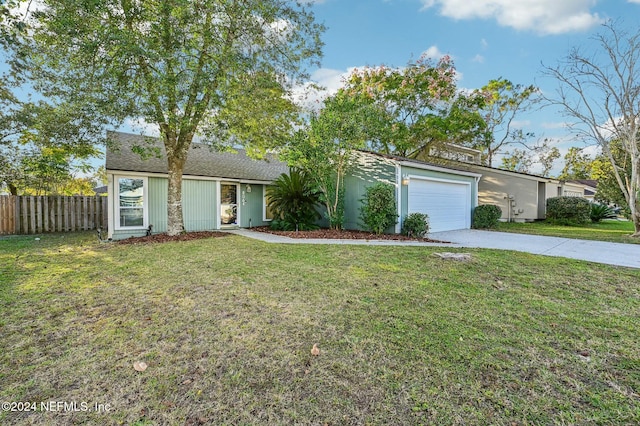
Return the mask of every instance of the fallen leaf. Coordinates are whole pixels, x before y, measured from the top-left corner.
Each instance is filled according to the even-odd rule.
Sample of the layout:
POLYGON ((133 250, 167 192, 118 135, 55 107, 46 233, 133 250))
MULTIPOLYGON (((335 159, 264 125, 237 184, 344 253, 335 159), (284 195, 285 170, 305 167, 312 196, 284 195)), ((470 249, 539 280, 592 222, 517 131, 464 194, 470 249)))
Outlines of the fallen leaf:
POLYGON ((145 371, 147 368, 148 367, 146 363, 142 361, 138 361, 134 362, 133 366, 136 371, 141 372, 145 371))
POLYGON ((320 351, 316 344, 314 344, 311 350, 311 354, 315 356, 318 356, 320 353, 320 351))

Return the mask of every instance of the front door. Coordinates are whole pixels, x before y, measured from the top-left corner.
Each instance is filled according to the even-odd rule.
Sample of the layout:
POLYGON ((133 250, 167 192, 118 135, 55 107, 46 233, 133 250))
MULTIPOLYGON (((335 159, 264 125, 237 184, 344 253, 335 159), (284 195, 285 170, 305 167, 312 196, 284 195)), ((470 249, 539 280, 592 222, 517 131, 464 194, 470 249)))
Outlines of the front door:
POLYGON ((237 184, 220 184, 220 191, 221 194, 220 199, 220 214, 221 226, 238 226, 238 221, 237 200, 238 188, 237 184))

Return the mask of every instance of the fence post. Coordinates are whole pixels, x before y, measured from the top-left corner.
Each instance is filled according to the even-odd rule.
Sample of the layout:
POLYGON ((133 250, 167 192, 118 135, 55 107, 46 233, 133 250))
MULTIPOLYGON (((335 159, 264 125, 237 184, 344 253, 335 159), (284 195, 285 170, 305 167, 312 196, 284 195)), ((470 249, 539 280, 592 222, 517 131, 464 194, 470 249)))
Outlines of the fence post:
POLYGON ((37 196, 36 199, 36 219, 37 217, 36 228, 35 233, 41 233, 43 229, 42 205, 43 201, 43 197, 41 196, 37 196))
POLYGON ((108 230, 108 205, 107 198, 105 197, 101 197, 101 220, 102 228, 106 230, 107 228, 108 230))
POLYGON ((49 227, 51 232, 55 232, 56 231, 55 220, 55 197, 50 197, 48 208, 49 209, 48 213, 49 217, 49 227))
POLYGON ((17 196, 16 198, 15 215, 16 224, 15 228, 16 234, 20 234, 21 232, 21 222, 22 224, 21 217, 21 207, 22 201, 21 197, 17 196))
POLYGON ((89 197, 85 196, 83 198, 83 211, 84 209, 83 216, 83 220, 84 230, 88 230, 89 228, 89 197))
POLYGON ((62 208, 63 204, 61 196, 57 196, 57 203, 56 210, 57 214, 56 217, 58 233, 63 231, 64 221, 63 217, 62 208))
POLYGON ((16 231, 16 223, 15 218, 16 214, 15 199, 16 197, 12 195, 0 195, 0 235, 5 234, 14 234, 16 231))
POLYGON ((71 229, 70 222, 70 216, 69 212, 70 204, 70 198, 68 197, 64 197, 64 203, 62 213, 63 213, 64 221, 64 231, 68 233, 71 229))

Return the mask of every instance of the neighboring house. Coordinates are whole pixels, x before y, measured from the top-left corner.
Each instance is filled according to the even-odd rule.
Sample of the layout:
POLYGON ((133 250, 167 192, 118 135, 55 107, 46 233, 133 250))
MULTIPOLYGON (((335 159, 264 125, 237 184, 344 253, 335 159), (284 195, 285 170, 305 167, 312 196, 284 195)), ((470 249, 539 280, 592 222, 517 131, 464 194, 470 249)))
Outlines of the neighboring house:
MULTIPOLYGON (((472 212, 477 204, 479 173, 446 167, 415 160, 364 152, 355 152, 357 166, 345 179, 345 228, 360 229, 359 211, 367 187, 377 182, 386 182, 395 185, 399 222, 410 212, 428 213, 432 232, 457 229, 470 228, 472 212)), ((281 174, 289 172, 287 165, 271 157, 269 161, 251 160, 242 149, 235 153, 217 153, 203 145, 193 144, 185 164, 182 189, 184 224, 187 231, 224 229, 230 227, 249 227, 269 224, 271 217, 264 194, 266 187, 281 174)), ((167 168, 164 149, 159 142, 147 137, 111 131, 107 137, 114 142, 107 147, 106 168, 108 180, 109 237, 116 239, 145 235, 149 225, 153 225, 153 232, 165 232, 167 227, 167 168), (142 159, 136 152, 138 147, 154 147, 160 155, 142 159)), ((400 232, 402 223, 398 223, 394 231, 400 232)))
POLYGON ((548 198, 563 196, 583 197, 593 202, 596 189, 596 181, 590 180, 579 180, 563 181, 553 178, 531 174, 505 170, 481 165, 481 152, 473 149, 454 144, 447 144, 443 147, 430 149, 429 153, 447 161, 453 160, 456 167, 482 174, 478 187, 478 198, 479 204, 493 204, 499 206, 502 211, 501 221, 512 221, 525 222, 546 219, 546 202, 548 198))
POLYGON ((546 202, 548 198, 556 197, 562 194, 562 185, 559 180, 547 177, 493 168, 474 164, 475 165, 465 165, 466 169, 483 174, 479 184, 479 204, 494 204, 500 207, 502 211, 501 221, 509 221, 526 222, 545 219, 546 215, 546 202))
POLYGON ((96 195, 105 196, 108 194, 107 187, 108 186, 104 185, 102 186, 96 187, 93 189, 96 195))
POLYGON ((585 179, 578 179, 576 180, 569 180, 563 181, 563 195, 570 196, 582 197, 587 199, 592 202, 594 201, 594 198, 597 191, 597 180, 585 179))

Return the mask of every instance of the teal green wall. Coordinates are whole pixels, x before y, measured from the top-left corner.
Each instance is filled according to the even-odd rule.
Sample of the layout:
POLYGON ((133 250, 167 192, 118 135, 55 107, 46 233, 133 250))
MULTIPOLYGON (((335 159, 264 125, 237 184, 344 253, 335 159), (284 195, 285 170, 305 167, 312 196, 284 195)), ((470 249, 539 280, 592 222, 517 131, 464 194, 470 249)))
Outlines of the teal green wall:
POLYGON ((213 230, 217 228, 219 206, 218 208, 216 193, 217 186, 216 181, 204 180, 190 180, 183 180, 182 189, 184 224, 186 231, 194 231, 213 230))
POLYGON ((265 186, 257 184, 251 184, 251 192, 246 192, 247 184, 241 184, 240 187, 241 188, 239 197, 240 213, 240 226, 245 228, 259 226, 268 225, 271 221, 263 221, 263 205, 264 201, 263 198, 265 186), (243 192, 244 190, 244 203, 242 202, 243 192))
POLYGON ((146 235, 146 231, 147 230, 144 229, 140 230, 114 230, 112 237, 113 240, 119 240, 126 239, 132 237, 141 237, 146 235))
MULTIPOLYGON (((216 197, 216 181, 184 179, 182 183, 183 217, 186 231, 210 230, 215 229, 218 222, 218 213, 216 197)), ((149 177, 149 223, 153 225, 154 233, 167 232, 167 202, 168 180, 164 178, 149 177)))
POLYGON ((396 170, 395 165, 379 157, 362 155, 358 160, 358 164, 354 168, 354 170, 345 177, 345 220, 344 227, 347 229, 362 229, 360 222, 359 216, 361 201, 365 194, 366 188, 378 182, 385 182, 395 185, 396 175, 396 170))
POLYGON ((167 228, 167 202, 168 180, 164 178, 149 177, 148 179, 149 189, 149 198, 148 202, 149 210, 149 223, 153 225, 153 233, 159 233, 166 232, 167 228))
MULTIPOLYGON (((216 181, 183 179, 182 187, 183 214, 185 229, 189 231, 211 230, 216 229, 219 221, 216 191, 217 187, 216 181)), ((167 178, 148 177, 148 197, 147 201, 149 224, 153 225, 153 233, 167 232, 167 200, 168 182, 167 178)), ((142 236, 146 235, 146 230, 114 230, 113 239, 121 239, 133 236, 142 236)))
MULTIPOLYGON (((150 177, 148 179, 148 210, 149 224, 153 224, 153 233, 166 232, 167 220, 167 195, 168 183, 167 179, 150 177)), ((112 238, 115 240, 142 236, 146 236, 146 229, 141 230, 114 230, 112 238)), ((118 217, 113 219, 117 221, 118 217)))

